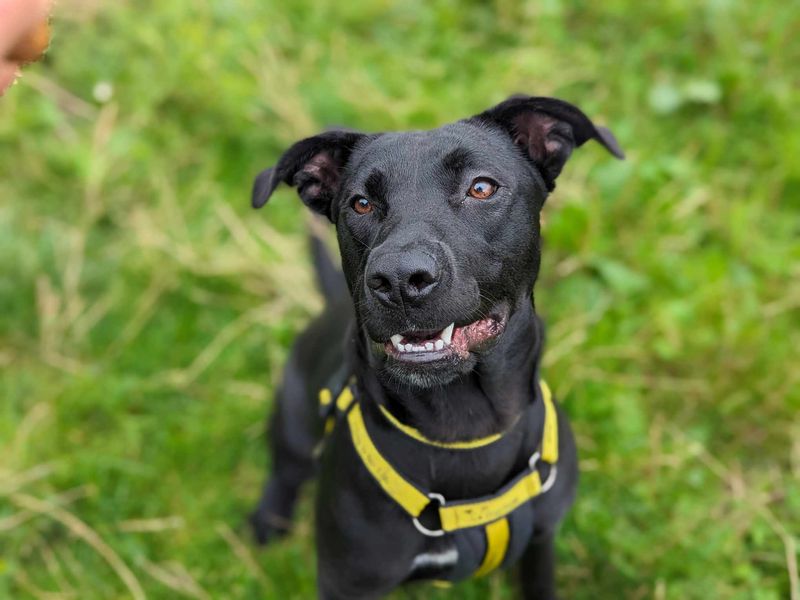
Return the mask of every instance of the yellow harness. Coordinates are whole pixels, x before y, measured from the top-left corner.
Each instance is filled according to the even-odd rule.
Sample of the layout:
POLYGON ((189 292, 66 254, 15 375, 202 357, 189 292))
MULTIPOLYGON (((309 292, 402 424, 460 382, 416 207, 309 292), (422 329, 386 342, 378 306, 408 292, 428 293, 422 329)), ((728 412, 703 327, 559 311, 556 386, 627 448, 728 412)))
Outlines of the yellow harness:
MULTIPOLYGON (((489 573, 502 563, 508 548, 510 533, 508 516, 515 510, 549 489, 553 484, 557 475, 558 445, 558 419, 551 392, 545 381, 539 381, 545 411, 543 435, 540 447, 530 458, 526 469, 494 494, 475 499, 448 501, 441 495, 421 488, 399 473, 376 447, 367 430, 359 403, 355 401, 351 386, 345 386, 334 402, 332 392, 326 388, 319 392, 320 405, 329 416, 325 424, 326 434, 331 431, 335 422, 334 413, 345 414, 355 450, 363 463, 378 484, 411 518, 417 529, 426 536, 435 537, 475 527, 484 527, 486 549, 481 563, 474 575, 479 576, 489 573), (441 529, 429 530, 419 522, 420 515, 434 500, 438 505, 437 510, 441 529), (539 459, 549 464, 550 470, 546 481, 542 483, 537 466, 539 459)), ((381 410, 387 421, 403 433, 418 441, 432 446, 454 450, 471 450, 488 445, 502 438, 502 433, 474 440, 461 442, 441 442, 429 439, 416 429, 401 422, 382 405, 381 410)))

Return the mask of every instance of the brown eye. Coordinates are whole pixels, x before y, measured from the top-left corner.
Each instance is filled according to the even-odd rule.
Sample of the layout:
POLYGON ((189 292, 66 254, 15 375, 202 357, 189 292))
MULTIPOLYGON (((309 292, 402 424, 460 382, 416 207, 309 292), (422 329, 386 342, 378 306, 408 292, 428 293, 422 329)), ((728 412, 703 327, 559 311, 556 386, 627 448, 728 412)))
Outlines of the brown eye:
POLYGON ((468 192, 471 197, 482 200, 487 199, 494 195, 498 187, 497 183, 490 179, 486 178, 477 178, 472 183, 468 192))
POLYGON ((367 214, 373 211, 373 207, 370 201, 366 198, 362 196, 354 198, 352 205, 355 212, 361 215, 367 214))

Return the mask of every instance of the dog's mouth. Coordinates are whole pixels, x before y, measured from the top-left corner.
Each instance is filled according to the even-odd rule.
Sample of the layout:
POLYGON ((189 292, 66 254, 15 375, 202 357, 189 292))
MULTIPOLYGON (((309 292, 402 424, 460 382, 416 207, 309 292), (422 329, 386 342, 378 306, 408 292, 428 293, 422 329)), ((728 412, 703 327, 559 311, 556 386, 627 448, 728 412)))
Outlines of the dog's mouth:
POLYGON ((498 310, 488 316, 463 325, 456 325, 455 321, 439 331, 424 330, 414 330, 393 335, 383 346, 387 355, 399 361, 420 363, 429 362, 450 358, 467 359, 470 352, 485 348, 504 331, 508 315, 506 310, 498 310))

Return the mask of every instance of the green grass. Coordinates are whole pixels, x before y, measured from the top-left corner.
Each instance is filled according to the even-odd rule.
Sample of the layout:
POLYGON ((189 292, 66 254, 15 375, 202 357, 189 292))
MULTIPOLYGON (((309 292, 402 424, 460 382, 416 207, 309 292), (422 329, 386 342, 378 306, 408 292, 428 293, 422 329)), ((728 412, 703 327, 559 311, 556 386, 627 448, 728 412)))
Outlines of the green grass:
MULTIPOLYGON (((565 522, 558 544, 560 585, 565 598, 799 599, 797 568, 800 533, 800 154, 800 14, 792 2, 676 1, 657 3, 610 2, 298 1, 101 2, 63 0, 48 60, 32 67, 0 105, 0 598, 124 598, 140 592, 150 598, 310 598, 315 593, 310 495, 304 498, 295 535, 261 552, 252 547, 243 524, 267 470, 261 424, 293 336, 322 304, 312 287, 303 235, 306 216, 292 191, 284 190, 259 214, 248 209, 251 178, 293 141, 334 123, 367 130, 431 127, 474 113, 516 91, 563 97, 614 129, 629 157, 617 163, 592 143, 574 154, 546 208, 544 261, 535 299, 550 328, 545 374, 571 416, 579 441, 583 474, 578 504, 565 522), (114 86, 109 102, 94 98, 101 81, 114 86)), ((423 586, 398 597, 512 598, 514 588, 501 574, 442 593, 423 586)))

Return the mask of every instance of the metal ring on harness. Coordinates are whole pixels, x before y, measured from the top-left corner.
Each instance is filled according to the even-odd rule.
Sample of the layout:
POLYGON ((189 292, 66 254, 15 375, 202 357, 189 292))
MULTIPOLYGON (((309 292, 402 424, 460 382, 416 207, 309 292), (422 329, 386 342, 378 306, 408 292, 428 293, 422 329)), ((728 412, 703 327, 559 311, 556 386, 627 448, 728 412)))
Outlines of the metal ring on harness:
MULTIPOLYGON (((550 467, 547 478, 541 486, 540 493, 544 493, 551 489, 555 482, 557 477, 557 464, 550 464, 550 467)), ((536 466, 541 456, 540 451, 535 451, 529 459, 528 464, 531 471, 536 470, 536 466)))
POLYGON ((551 464, 547 479, 542 485, 540 493, 544 493, 548 491, 554 484, 557 477, 557 473, 558 469, 556 464, 551 464))
MULTIPOLYGON (((417 530, 424 535, 430 537, 439 537, 445 534, 444 529, 432 530, 428 529, 420 523, 417 517, 413 517, 412 521, 417 530)), ((436 500, 440 506, 444 506, 446 502, 444 497, 440 494, 436 493, 430 493, 426 496, 432 500, 436 500)))
POLYGON ((531 471, 535 471, 537 463, 541 456, 540 452, 537 449, 537 451, 533 453, 529 459, 528 464, 528 466, 531 471))

